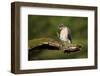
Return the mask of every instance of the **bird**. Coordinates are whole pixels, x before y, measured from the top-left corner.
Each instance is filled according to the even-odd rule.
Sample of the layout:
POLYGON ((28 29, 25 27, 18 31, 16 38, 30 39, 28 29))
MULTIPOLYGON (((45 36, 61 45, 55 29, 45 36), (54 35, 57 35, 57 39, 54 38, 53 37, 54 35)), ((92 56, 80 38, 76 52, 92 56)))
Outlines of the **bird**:
POLYGON ((58 27, 59 31, 60 30, 58 34, 60 39, 62 42, 66 42, 70 44, 72 43, 72 39, 71 30, 66 26, 63 25, 65 24, 60 24, 58 27))

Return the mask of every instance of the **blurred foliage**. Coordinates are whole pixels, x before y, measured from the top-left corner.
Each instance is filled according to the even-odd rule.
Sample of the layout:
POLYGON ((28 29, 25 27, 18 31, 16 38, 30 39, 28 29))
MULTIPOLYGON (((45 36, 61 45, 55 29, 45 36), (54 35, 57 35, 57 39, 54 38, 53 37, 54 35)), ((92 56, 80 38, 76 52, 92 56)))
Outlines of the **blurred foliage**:
MULTIPOLYGON (((88 18, 86 17, 77 17, 61 16, 51 16, 35 15, 28 15, 28 39, 29 41, 34 39, 43 38, 50 38, 58 40, 60 39, 57 37, 57 33, 59 24, 60 24, 64 23, 63 24, 71 29, 72 38, 72 42, 76 44, 82 44, 83 48, 82 47, 82 51, 76 53, 72 53, 68 55, 63 53, 61 52, 63 51, 58 51, 44 50, 41 52, 36 56, 34 57, 33 55, 35 54, 30 53, 32 54, 28 56, 32 58, 31 59, 41 60, 44 59, 42 60, 49 59, 61 59, 66 58, 64 59, 77 58, 86 58, 88 54, 87 53, 87 43, 88 31, 87 33, 88 29, 88 18)), ((39 43, 38 42, 38 41, 34 43, 33 44, 39 43)))
POLYGON ((39 16, 33 15, 35 16, 29 15, 28 24, 29 25, 28 28, 28 36, 29 40, 33 39, 33 38, 48 37, 55 38, 56 40, 57 36, 56 33, 58 29, 58 25, 62 23, 66 26, 70 28, 71 29, 73 38, 77 38, 75 39, 80 38, 82 39, 87 38, 87 18, 85 17, 70 17, 56 16, 39 16))

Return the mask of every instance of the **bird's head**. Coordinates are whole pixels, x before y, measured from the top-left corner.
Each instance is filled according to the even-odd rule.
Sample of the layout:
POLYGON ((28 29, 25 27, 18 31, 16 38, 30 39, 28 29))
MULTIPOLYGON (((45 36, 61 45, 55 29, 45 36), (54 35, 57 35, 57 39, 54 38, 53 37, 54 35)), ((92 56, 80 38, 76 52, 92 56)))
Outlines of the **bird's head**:
POLYGON ((60 24, 58 27, 59 30, 62 30, 64 26, 63 24, 60 24))

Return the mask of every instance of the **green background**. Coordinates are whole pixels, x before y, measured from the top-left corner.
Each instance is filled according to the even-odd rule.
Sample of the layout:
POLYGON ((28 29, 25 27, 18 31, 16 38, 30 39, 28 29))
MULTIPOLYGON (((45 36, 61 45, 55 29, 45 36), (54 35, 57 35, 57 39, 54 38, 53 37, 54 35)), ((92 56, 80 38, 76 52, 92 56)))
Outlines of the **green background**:
POLYGON ((67 16, 50 16, 34 15, 28 15, 28 41, 35 39, 42 38, 51 38, 57 40, 59 40, 58 36, 57 38, 57 33, 59 24, 63 24, 71 29, 72 38, 72 42, 76 44, 81 44, 82 46, 82 50, 79 52, 72 53, 68 54, 67 53, 65 54, 64 55, 63 51, 59 51, 55 50, 55 51, 46 50, 42 50, 42 52, 40 52, 36 55, 33 54, 35 53, 33 49, 33 52, 29 53, 30 54, 29 57, 30 60, 40 60, 55 59, 66 59, 81 58, 87 58, 87 53, 88 55, 87 49, 88 45, 87 47, 88 42, 87 44, 88 40, 87 41, 88 37, 87 39, 88 35, 88 18, 86 17, 73 17, 69 16, 71 17, 67 16))

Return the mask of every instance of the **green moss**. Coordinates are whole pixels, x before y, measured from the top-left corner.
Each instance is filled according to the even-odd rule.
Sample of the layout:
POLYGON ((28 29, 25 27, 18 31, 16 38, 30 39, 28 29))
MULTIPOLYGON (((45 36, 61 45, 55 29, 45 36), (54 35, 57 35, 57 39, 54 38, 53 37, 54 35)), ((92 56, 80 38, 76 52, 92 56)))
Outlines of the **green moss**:
POLYGON ((39 38, 35 39, 29 40, 28 45, 29 50, 31 48, 33 48, 39 45, 44 44, 50 42, 54 43, 58 43, 59 45, 59 42, 58 41, 51 38, 39 38))

